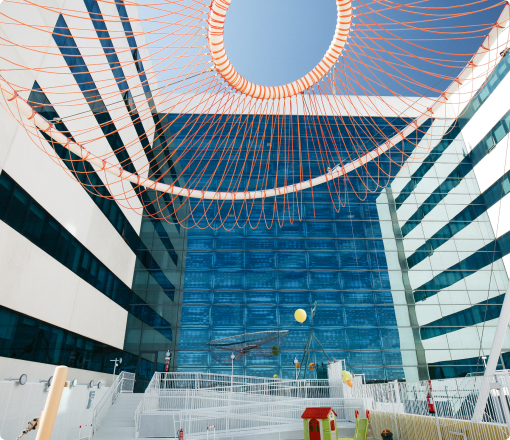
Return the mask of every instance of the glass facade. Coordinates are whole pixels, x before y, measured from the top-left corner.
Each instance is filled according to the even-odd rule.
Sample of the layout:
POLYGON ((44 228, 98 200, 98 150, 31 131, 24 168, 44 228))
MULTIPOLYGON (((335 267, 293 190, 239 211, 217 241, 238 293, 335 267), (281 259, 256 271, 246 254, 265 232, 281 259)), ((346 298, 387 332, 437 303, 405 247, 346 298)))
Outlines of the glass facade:
MULTIPOLYGON (((163 270, 179 289, 172 304, 153 304, 172 325, 175 341, 171 347, 152 342, 151 329, 128 324, 125 349, 133 353, 146 350, 158 351, 161 361, 167 349, 172 350, 176 370, 230 373, 230 365, 219 364, 210 355, 206 342, 229 336, 266 330, 291 330, 278 356, 267 358, 248 357, 234 363, 234 373, 270 377, 276 374, 285 378, 294 377, 293 357, 301 358, 311 326, 310 317, 302 326, 294 320, 294 310, 304 308, 309 315, 313 302, 319 303, 312 328, 330 358, 345 359, 349 370, 366 375, 367 380, 385 380, 404 379, 400 342, 380 224, 389 221, 379 219, 376 199, 388 182, 384 175, 394 163, 401 163, 415 147, 410 141, 377 163, 368 164, 368 172, 373 175, 380 169, 383 177, 376 183, 367 178, 367 170, 360 169, 359 176, 346 180, 339 179, 337 190, 348 201, 345 207, 335 208, 327 185, 299 193, 299 218, 268 222, 263 217, 272 218, 275 211, 283 213, 290 200, 283 198, 219 204, 198 200, 190 200, 182 207, 189 214, 184 235, 176 230, 171 242, 184 263, 178 268, 169 260, 163 270)), ((203 185, 212 180, 215 186, 221 178, 212 175, 215 169, 226 170, 225 181, 230 181, 231 171, 221 154, 232 141, 241 149, 241 155, 252 158, 240 140, 227 134, 211 137, 205 157, 211 160, 203 176, 203 185)), ((200 118, 167 115, 174 131, 179 133, 174 142, 180 151, 189 151, 180 160, 181 168, 191 159, 194 149, 186 147, 193 125, 200 118)), ((156 260, 166 252, 154 231, 144 227, 149 221, 143 220, 141 237, 156 260)), ((147 271, 140 266, 135 272, 133 290, 148 302, 154 287, 148 283, 147 271)), ((266 150, 271 159, 266 179, 270 184, 283 182, 284 166, 275 153, 266 150)), ((323 118, 324 132, 342 125, 347 130, 364 122, 323 118)), ((379 117, 379 129, 366 134, 367 142, 383 142, 387 121, 379 117)), ((297 123, 301 124, 299 130, 306 131, 305 120, 283 121, 292 127, 294 139, 288 141, 297 157, 297 123)), ((328 361, 318 345, 314 341, 312 361, 319 365, 328 361)), ((299 178, 300 167, 296 161, 286 166, 297 174, 287 178, 299 178)), ((336 142, 341 142, 342 129, 336 128, 332 135, 336 142)), ((308 132, 310 144, 319 144, 319 138, 308 132)), ((255 143, 267 146, 267 141, 262 135, 255 143)), ((206 133, 207 117, 199 121, 206 133)), ((318 173, 318 165, 312 162, 312 173, 318 173)), ((230 127, 224 133, 235 132, 238 127, 230 127)))
POLYGON ((63 365, 73 368, 104 372, 111 372, 112 369, 110 359, 123 355, 121 351, 110 346, 74 333, 12 310, 0 306, 0 356, 5 357, 56 365, 63 365))

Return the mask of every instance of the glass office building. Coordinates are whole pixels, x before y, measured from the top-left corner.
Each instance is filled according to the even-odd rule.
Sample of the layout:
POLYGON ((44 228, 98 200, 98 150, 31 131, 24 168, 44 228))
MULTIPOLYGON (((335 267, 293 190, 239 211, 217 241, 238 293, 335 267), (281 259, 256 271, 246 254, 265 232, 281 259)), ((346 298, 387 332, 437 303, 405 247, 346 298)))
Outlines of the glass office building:
MULTIPOLYGON (((165 350, 171 348, 176 370, 229 373, 231 366, 218 363, 210 355, 208 341, 230 336, 267 330, 291 330, 278 357, 248 357, 234 362, 234 370, 237 374, 272 377, 275 373, 284 378, 294 378, 293 357, 301 358, 312 324, 309 317, 302 326, 294 320, 294 311, 301 307, 310 314, 312 304, 317 301, 317 310, 313 323, 314 333, 331 359, 343 360, 354 373, 365 374, 367 380, 392 380, 405 378, 387 260, 382 238, 385 220, 379 219, 377 198, 389 181, 384 173, 391 173, 391 162, 402 163, 414 149, 413 143, 409 140, 377 163, 370 164, 356 176, 336 181, 338 186, 326 185, 285 198, 223 203, 193 200, 186 205, 187 222, 174 231, 171 242, 180 262, 177 266, 169 257, 163 271, 175 285, 174 304, 153 304, 172 325, 172 347, 150 342, 153 330, 135 325, 127 329, 125 349, 159 351, 161 367, 165 350), (330 190, 340 193, 344 206, 333 206, 330 190), (377 175, 378 169, 381 176, 378 182, 372 181, 366 174, 377 175)), ((248 161, 253 160, 254 145, 263 151, 264 159, 271 154, 266 179, 269 187, 299 178, 298 149, 298 132, 307 133, 305 121, 276 118, 285 125, 294 138, 290 138, 285 153, 296 158, 285 168, 281 154, 264 136, 243 144, 239 138, 222 135, 209 139, 206 156, 209 161, 202 178, 205 185, 218 168, 211 184, 220 186, 224 170, 229 183, 231 173, 227 159, 221 159, 223 153, 234 145, 248 161)), ((186 143, 196 119, 206 128, 209 117, 181 116, 173 122, 173 115, 167 115, 173 131, 179 132, 174 145, 189 152, 179 160, 182 168, 196 151, 186 143)), ((322 120, 324 131, 334 128, 332 142, 341 143, 354 128, 352 124, 362 125, 363 120, 342 120, 326 117, 322 120)), ((150 221, 144 220, 141 237, 157 260, 167 254, 150 221)), ((148 278, 147 270, 139 265, 134 276, 133 290, 146 299, 159 287, 148 278)), ((378 129, 366 134, 364 141, 368 144, 381 142, 390 122, 380 117, 378 129)), ((327 365, 328 359, 315 341, 311 362, 327 365)), ((309 131, 306 138, 310 145, 320 145, 320 140, 309 131)), ((311 175, 318 175, 319 167, 312 159, 311 175)), ((224 133, 235 132, 238 127, 229 127, 224 133)), ((349 153, 356 154, 352 146, 349 153)))
MULTIPOLYGON (((506 234, 498 236, 487 211, 509 192, 504 175, 489 188, 481 191, 474 169, 510 131, 505 114, 475 147, 465 142, 462 132, 507 77, 509 58, 505 58, 457 123, 452 120, 445 136, 434 140, 434 120, 425 125, 416 137, 396 150, 348 181, 339 179, 337 189, 347 203, 341 207, 331 202, 331 186, 323 185, 292 197, 232 204, 191 200, 180 211, 187 222, 170 233, 172 245, 180 260, 179 268, 169 260, 162 269, 175 284, 174 304, 153 304, 172 324, 172 345, 167 347, 152 341, 151 329, 128 325, 125 348, 135 353, 148 349, 156 352, 147 358, 160 361, 147 369, 163 368, 164 352, 170 348, 174 370, 230 373, 230 364, 221 365, 211 357, 207 342, 225 337, 265 330, 291 330, 278 357, 248 357, 233 364, 237 374, 294 378, 293 360, 296 355, 300 361, 312 324, 309 318, 301 327, 292 316, 298 307, 310 312, 315 300, 318 305, 312 329, 331 359, 345 360, 347 368, 371 381, 410 380, 461 376, 482 371, 482 355, 487 352, 500 310, 508 278, 502 258, 508 253, 506 234), (392 162, 407 165, 390 180, 392 162), (420 158, 418 145, 427 148, 428 153, 420 158), (366 174, 382 176, 376 185, 366 174)), ((217 159, 231 147, 240 148, 240 155, 252 161, 254 144, 272 156, 266 177, 269 186, 291 182, 299 173, 298 159, 285 168, 279 158, 285 150, 290 158, 297 150, 297 132, 306 133, 304 120, 279 120, 291 134, 286 150, 272 145, 266 137, 256 139, 249 153, 240 140, 221 135, 208 139, 207 164, 197 188, 221 187, 221 178, 229 183, 233 172, 226 159, 217 159), (222 177, 211 175, 218 168, 222 177)), ((166 115, 174 131, 179 133, 172 147, 188 151, 179 161, 182 170, 195 153, 191 139, 197 134, 188 128, 198 121, 206 126, 208 117, 166 115)), ((347 141, 348 124, 362 124, 362 119, 335 123, 333 117, 322 118, 323 132, 331 130, 336 141, 347 141)), ((154 254, 168 252, 146 219, 140 235, 154 254)), ((140 264, 135 272, 133 289, 142 297, 155 289, 140 264)), ((363 141, 370 145, 380 142, 388 121, 380 117, 378 131, 369 133, 363 141)), ((319 345, 314 343, 312 360, 319 365, 328 363, 319 345)), ((321 174, 312 157, 310 176, 321 174)), ((308 132, 310 144, 320 145, 319 138, 308 132)), ((503 362, 510 360, 504 352, 503 362)))

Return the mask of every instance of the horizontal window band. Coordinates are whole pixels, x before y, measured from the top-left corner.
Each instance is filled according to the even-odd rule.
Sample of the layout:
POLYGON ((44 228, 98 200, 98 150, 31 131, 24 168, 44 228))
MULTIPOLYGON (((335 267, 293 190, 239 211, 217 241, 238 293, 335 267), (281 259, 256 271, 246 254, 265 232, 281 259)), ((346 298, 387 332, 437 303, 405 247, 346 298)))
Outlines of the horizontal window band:
MULTIPOLYGON (((111 196, 92 166, 86 161, 84 161, 73 153, 57 143, 53 142, 45 133, 41 132, 47 141, 77 180, 84 184, 93 186, 95 190, 86 192, 135 254, 140 254, 137 250, 143 248, 144 244, 127 219, 123 212, 114 200, 110 198, 111 196)), ((29 102, 38 105, 33 105, 34 110, 46 117, 46 119, 51 120, 60 119, 58 115, 37 82, 35 82, 29 97, 29 102)), ((74 139, 63 122, 58 122, 54 124, 61 132, 65 133, 72 139, 74 139)), ((154 268, 157 264, 153 258, 150 262, 142 261, 146 266, 150 266, 154 268)), ((170 299, 173 299, 173 295, 170 295, 170 299)), ((167 279, 166 282, 171 284, 167 279)))
MULTIPOLYGON (((125 147, 121 137, 109 113, 104 111, 105 105, 98 93, 97 88, 66 23, 63 15, 60 15, 53 32, 53 38, 76 81, 82 92, 85 99, 88 103, 91 110, 114 154, 125 170, 136 175, 136 169, 125 147), (82 67, 77 68, 76 64, 81 64, 82 67), (91 92, 91 90, 96 90, 96 92, 91 92)), ((147 191, 144 191, 139 187, 132 185, 137 196, 149 215, 153 215, 160 209, 155 209, 147 191)), ((156 231, 166 243, 170 251, 172 248, 171 242, 164 228, 157 228, 158 221, 151 218, 154 223, 156 231)), ((147 154, 153 155, 145 135, 140 135, 139 139, 147 154)))
MULTIPOLYGON (((130 301, 143 301, 105 265, 58 222, 3 170, 0 174, 0 219, 69 270, 95 288, 121 307, 130 312, 130 301)), ((154 310, 145 310, 146 314, 136 317, 149 324, 163 320, 154 310)))
POLYGON ((0 357, 3 357, 55 365, 64 365, 73 368, 102 372, 110 366, 110 359, 123 352, 119 349, 72 332, 10 309, 0 306, 0 329, 8 325, 8 330, 2 332, 2 343, 0 347, 0 357))
MULTIPOLYGON (((486 82, 480 92, 472 100, 460 119, 457 120, 453 130, 449 137, 457 137, 460 133, 461 129, 465 127, 470 120, 481 106, 488 98, 506 76, 510 69, 510 60, 504 57, 497 65, 492 74, 492 81, 486 82)), ((451 142, 445 139, 427 155, 433 159, 426 164, 421 164, 413 174, 410 181, 403 189, 401 193, 395 200, 397 210, 409 196, 421 180, 446 149, 450 146, 451 142)))

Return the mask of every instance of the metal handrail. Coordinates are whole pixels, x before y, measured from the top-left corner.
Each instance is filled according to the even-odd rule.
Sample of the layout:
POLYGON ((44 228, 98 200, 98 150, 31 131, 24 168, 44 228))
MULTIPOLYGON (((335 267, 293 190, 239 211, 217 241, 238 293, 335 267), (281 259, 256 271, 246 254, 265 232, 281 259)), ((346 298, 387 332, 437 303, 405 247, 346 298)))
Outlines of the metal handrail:
POLYGON ((117 398, 119 394, 124 392, 133 393, 135 374, 123 371, 119 374, 110 387, 95 407, 94 407, 92 419, 92 430, 94 435, 108 411, 117 398))
MULTIPOLYGON (((238 416, 245 411, 260 408, 258 419, 264 421, 268 417, 282 423, 278 429, 288 430, 280 410, 291 407, 300 408, 304 405, 315 406, 332 406, 345 411, 337 418, 348 420, 352 416, 354 407, 370 410, 373 427, 376 431, 389 428, 402 440, 399 432, 406 432, 415 421, 421 425, 420 430, 433 437, 443 425, 458 430, 468 423, 470 429, 477 433, 476 439, 487 439, 484 429, 489 429, 492 434, 491 440, 507 440, 506 429, 510 430, 510 376, 508 370, 496 376, 475 377, 460 379, 443 379, 427 381, 363 384, 360 377, 356 377, 353 389, 342 383, 341 370, 336 374, 331 374, 329 379, 285 380, 191 372, 155 373, 135 413, 135 423, 137 435, 142 427, 144 414, 172 413, 175 429, 184 427, 188 435, 200 437, 204 427, 214 424, 218 433, 227 428, 240 434, 244 427, 244 418, 238 416), (471 421, 478 399, 485 388, 488 396, 483 420, 479 423, 471 421), (434 401, 435 411, 429 411, 430 398, 434 401), (266 408, 274 408, 267 415, 266 408)), ((255 423, 249 429, 261 429, 262 425, 255 423)))

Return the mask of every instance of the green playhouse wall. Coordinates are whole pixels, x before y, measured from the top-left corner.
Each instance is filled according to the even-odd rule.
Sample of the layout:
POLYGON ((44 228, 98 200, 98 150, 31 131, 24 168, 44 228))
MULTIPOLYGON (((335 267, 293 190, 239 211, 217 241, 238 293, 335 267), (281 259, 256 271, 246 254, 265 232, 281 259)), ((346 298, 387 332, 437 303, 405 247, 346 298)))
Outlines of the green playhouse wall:
MULTIPOLYGON (((332 439, 330 427, 330 420, 328 419, 323 419, 322 421, 321 419, 323 431, 323 440, 335 440, 337 439, 332 439)), ((335 423, 336 425, 336 421, 335 419, 335 423)))

